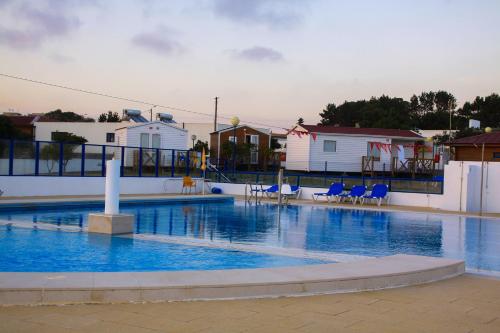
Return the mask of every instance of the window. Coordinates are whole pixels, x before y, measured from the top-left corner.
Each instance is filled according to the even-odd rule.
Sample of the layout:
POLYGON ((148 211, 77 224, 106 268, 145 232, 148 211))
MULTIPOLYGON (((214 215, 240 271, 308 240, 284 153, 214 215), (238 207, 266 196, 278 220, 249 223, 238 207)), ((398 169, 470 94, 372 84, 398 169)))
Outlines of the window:
POLYGON ((106 142, 115 142, 115 133, 106 133, 106 142))
POLYGON ((237 143, 237 137, 233 136, 229 136, 229 142, 232 142, 237 143))
POLYGON ((54 131, 56 132, 51 132, 51 141, 57 141, 61 136, 63 137, 69 134, 68 132, 64 132, 54 131))
POLYGON ((147 133, 141 133, 140 138, 140 147, 147 148, 149 148, 149 134, 147 133))
POLYGON ((368 142, 367 145, 367 155, 368 157, 372 157, 380 159, 380 147, 379 145, 378 147, 376 142, 368 142))
POLYGON ((493 152, 493 159, 500 159, 500 152, 493 152))
POLYGON ((250 163, 253 164, 258 164, 258 151, 256 150, 252 150, 250 153, 250 163))
POLYGON ((323 143, 323 152, 336 152, 336 141, 330 140, 324 140, 323 143))
POLYGON ((152 134, 152 148, 161 148, 161 138, 160 134, 152 134))

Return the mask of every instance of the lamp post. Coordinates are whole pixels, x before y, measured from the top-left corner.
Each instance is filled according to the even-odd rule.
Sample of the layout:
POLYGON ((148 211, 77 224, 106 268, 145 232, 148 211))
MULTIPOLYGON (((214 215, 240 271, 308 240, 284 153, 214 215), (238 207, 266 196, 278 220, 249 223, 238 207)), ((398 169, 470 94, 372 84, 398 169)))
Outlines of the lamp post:
POLYGON ((233 174, 235 173, 235 169, 236 165, 235 161, 236 155, 236 129, 239 124, 240 121, 238 117, 237 118, 236 116, 231 119, 231 123, 233 126, 233 146, 232 144, 233 149, 232 153, 233 167, 233 174))
POLYGON ((193 134, 192 136, 191 134, 192 146, 193 151, 195 146, 195 141, 197 138, 197 136, 193 134))

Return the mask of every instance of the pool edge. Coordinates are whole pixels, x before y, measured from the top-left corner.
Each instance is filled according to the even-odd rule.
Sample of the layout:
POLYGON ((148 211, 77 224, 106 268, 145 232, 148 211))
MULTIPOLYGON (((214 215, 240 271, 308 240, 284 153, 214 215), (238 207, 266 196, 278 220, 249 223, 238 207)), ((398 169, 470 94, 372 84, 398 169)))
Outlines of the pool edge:
POLYGON ((149 302, 191 300, 228 299, 308 295, 354 292, 393 288, 433 282, 465 274, 465 262, 460 260, 399 254, 380 258, 372 258, 354 262, 290 267, 224 270, 212 271, 144 272, 100 273, 0 273, 0 305, 27 305, 93 303, 149 302))

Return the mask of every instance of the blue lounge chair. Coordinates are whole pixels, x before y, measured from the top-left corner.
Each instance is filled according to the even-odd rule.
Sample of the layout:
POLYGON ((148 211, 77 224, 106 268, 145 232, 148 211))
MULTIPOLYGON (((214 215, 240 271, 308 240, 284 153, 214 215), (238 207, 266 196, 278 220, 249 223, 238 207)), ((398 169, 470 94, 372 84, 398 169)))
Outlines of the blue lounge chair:
POLYGON ((339 195, 343 193, 345 185, 346 184, 340 183, 332 183, 329 188, 327 192, 321 192, 313 193, 312 197, 314 201, 318 200, 320 196, 321 197, 325 196, 328 202, 329 202, 332 197, 336 198, 337 200, 339 199, 339 195))
POLYGON ((279 188, 277 184, 275 184, 265 189, 264 189, 263 193, 265 193, 267 197, 274 197, 272 196, 277 195, 279 188))
POLYGON ((291 191, 294 193, 290 196, 296 199, 298 199, 300 196, 302 188, 301 190, 300 186, 294 185, 292 186, 291 187, 291 191))
POLYGON ((388 185, 384 184, 375 184, 372 189, 371 193, 368 195, 364 195, 361 199, 361 204, 364 204, 365 200, 374 200, 376 201, 378 206, 382 205, 382 200, 387 199, 388 193, 388 185))
POLYGON ((341 194, 338 196, 340 200, 343 199, 347 199, 352 201, 353 205, 358 201, 359 198, 360 202, 362 197, 365 193, 367 188, 363 185, 356 185, 354 186, 353 186, 348 194, 341 194))

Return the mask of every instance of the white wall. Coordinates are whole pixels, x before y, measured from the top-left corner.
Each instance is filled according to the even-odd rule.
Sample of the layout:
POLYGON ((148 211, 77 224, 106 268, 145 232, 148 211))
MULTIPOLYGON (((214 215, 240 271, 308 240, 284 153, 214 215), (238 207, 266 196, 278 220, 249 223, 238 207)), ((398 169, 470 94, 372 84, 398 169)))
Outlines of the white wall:
MULTIPOLYGON (((433 208, 453 211, 476 212, 479 208, 478 204, 480 189, 480 173, 477 169, 481 162, 464 162, 452 161, 445 169, 444 195, 416 193, 391 192, 389 198, 391 204, 398 205, 433 208)), ((61 195, 87 195, 104 193, 104 177, 62 177, 0 176, 0 189, 5 191, 5 196, 38 196, 61 195)), ((132 194, 181 193, 181 178, 152 178, 122 177, 122 194, 132 194), (167 192, 163 189, 166 185, 167 192)), ((500 192, 497 187, 500 182, 500 163, 496 162, 485 163, 483 176, 484 180, 483 191, 483 212, 500 213, 500 192)), ((222 189, 224 194, 244 195, 245 184, 217 183, 212 185, 222 189)), ((316 188, 302 188, 302 198, 310 199, 313 192, 322 192, 326 189, 316 188)))
MULTIPOLYGON (((60 177, 10 176, 0 176, 0 189, 4 191, 4 196, 42 196, 65 195, 103 195, 105 186, 105 177, 60 177)), ((182 178, 170 178, 122 177, 120 180, 121 194, 150 194, 173 193, 180 193, 182 189, 182 178)), ((197 181, 198 186, 197 191, 201 191, 201 182, 197 181)))
MULTIPOLYGON (((141 147, 140 138, 141 134, 145 133, 149 134, 149 147, 151 147, 153 134, 159 134, 161 139, 161 144, 160 148, 165 149, 188 150, 188 142, 187 131, 171 125, 159 122, 154 122, 152 123, 146 123, 143 125, 129 127, 125 130, 127 133, 127 146, 136 147, 141 147)), ((124 130, 120 130, 121 133, 124 130)))
POLYGON ((290 133, 287 136, 286 165, 286 169, 290 170, 294 170, 309 171, 310 149, 310 135, 302 135, 300 138, 296 135, 290 133))
POLYGON ((106 142, 106 133, 114 133, 117 128, 128 126, 132 123, 128 122, 110 123, 102 123, 96 122, 92 123, 82 122, 34 122, 35 130, 35 140, 40 141, 52 141, 51 137, 51 133, 56 131, 63 132, 68 132, 86 138, 89 144, 112 145, 117 143, 112 143, 106 142))

